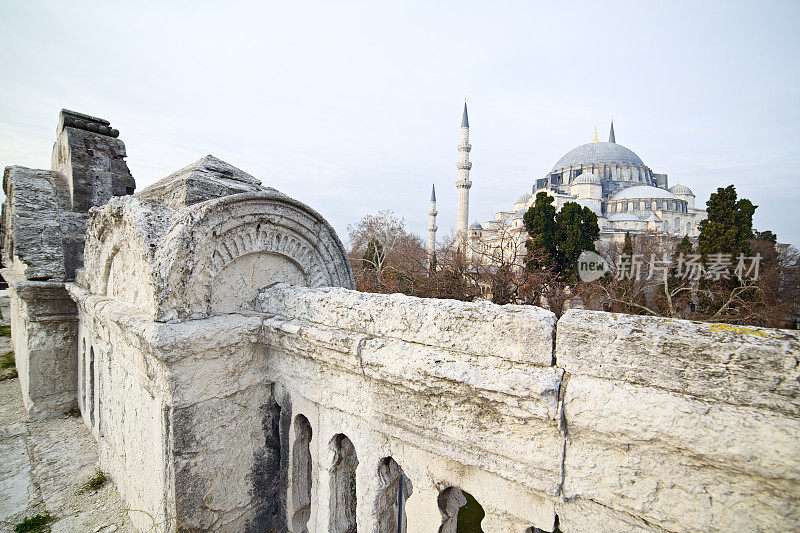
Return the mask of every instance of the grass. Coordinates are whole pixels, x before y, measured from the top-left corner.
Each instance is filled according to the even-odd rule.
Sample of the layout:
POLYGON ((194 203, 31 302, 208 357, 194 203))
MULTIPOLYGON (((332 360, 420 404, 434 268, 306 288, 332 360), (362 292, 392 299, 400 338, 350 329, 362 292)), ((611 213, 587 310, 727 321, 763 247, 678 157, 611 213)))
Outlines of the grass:
POLYGON ((15 357, 13 351, 10 351, 0 356, 0 368, 4 369, 11 368, 15 367, 15 357))
POLYGON ((30 518, 26 517, 23 521, 16 525, 14 529, 15 533, 23 533, 27 532, 32 533, 45 533, 50 531, 49 524, 53 519, 49 513, 46 511, 42 514, 38 514, 30 518))
POLYGON ((98 468, 93 476, 84 483, 81 487, 78 493, 84 493, 90 491, 95 491, 101 488, 108 480, 107 475, 98 468))
POLYGON ((11 336, 11 326, 9 325, 0 325, 0 336, 9 337, 11 336))
POLYGON ((0 355, 0 381, 8 379, 12 379, 18 376, 17 370, 15 366, 15 359, 13 350, 0 355))

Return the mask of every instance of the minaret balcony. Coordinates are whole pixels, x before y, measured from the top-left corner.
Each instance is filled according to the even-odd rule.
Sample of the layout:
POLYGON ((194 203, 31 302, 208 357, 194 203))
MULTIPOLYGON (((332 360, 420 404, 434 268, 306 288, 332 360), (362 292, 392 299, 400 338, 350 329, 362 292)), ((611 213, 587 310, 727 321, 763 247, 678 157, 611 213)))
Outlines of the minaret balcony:
POLYGON ((465 170, 463 169, 470 170, 472 167, 472 163, 468 161, 459 161, 457 164, 457 169, 460 170, 465 170))
POLYGON ((461 152, 470 152, 472 147, 471 144, 467 143, 463 143, 458 145, 458 150, 461 152))

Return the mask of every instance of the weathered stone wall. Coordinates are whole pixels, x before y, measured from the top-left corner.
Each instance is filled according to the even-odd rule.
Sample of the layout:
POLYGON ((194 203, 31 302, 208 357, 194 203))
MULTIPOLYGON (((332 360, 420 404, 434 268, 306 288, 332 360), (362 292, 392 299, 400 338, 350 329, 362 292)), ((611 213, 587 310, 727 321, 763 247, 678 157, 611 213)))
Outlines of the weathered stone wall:
POLYGON ((77 404, 100 449, 101 467, 110 473, 142 531, 208 530, 229 532, 306 531, 337 533, 396 531, 400 503, 405 531, 454 532, 460 507, 481 505, 485 514, 480 527, 487 533, 553 531, 556 525, 564 532, 789 531, 800 525, 800 335, 791 332, 572 310, 559 319, 539 308, 356 293, 346 253, 334 231, 317 212, 209 155, 134 196, 111 198, 130 190, 114 129, 102 120, 66 112, 61 118, 53 172, 8 168, 3 223, 5 275, 12 298, 12 325, 23 396, 31 417, 51 416, 77 404), (77 197, 107 204, 86 214, 77 197), (109 137, 95 143, 89 134, 109 137))
POLYGON ((102 205, 115 195, 132 194, 135 184, 125 162, 125 145, 116 138, 120 132, 110 127, 109 121, 65 110, 61 110, 50 170, 35 170, 17 166, 6 167, 2 184, 6 197, 2 212, 2 238, 3 278, 8 282, 13 317, 12 332, 24 403, 32 419, 59 416, 75 407, 77 392, 77 336, 78 322, 75 305, 66 292, 63 282, 74 279, 77 270, 83 265, 84 239, 89 207, 102 205))
POLYGON ((567 431, 563 494, 566 502, 558 507, 563 531, 582 530, 592 525, 614 531, 790 531, 800 526, 800 335, 795 332, 583 311, 570 311, 558 322, 556 361, 566 371, 562 391, 567 431))

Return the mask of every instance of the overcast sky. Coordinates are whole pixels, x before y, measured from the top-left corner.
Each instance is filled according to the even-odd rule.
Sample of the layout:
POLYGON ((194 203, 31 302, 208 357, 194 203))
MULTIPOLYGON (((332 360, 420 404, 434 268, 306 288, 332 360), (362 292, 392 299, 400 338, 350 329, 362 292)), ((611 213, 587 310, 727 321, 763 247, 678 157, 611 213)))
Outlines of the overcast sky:
POLYGON ((757 204, 755 227, 775 231, 781 241, 800 245, 800 31, 800 2, 676 2, 401 2, 224 2, 1 2, 0 63, 0 164, 48 168, 58 113, 62 107, 106 118, 121 132, 138 190, 210 152, 323 213, 345 241, 347 225, 370 213, 386 208, 405 218, 410 229, 424 236, 431 182, 437 183, 440 234, 455 227, 457 146, 464 97, 469 103, 473 163, 470 220, 483 221, 510 205, 569 150, 592 139, 595 125, 604 141, 613 115, 617 141, 636 152, 650 168, 692 188, 701 207, 715 188, 735 183, 738 193, 757 204))

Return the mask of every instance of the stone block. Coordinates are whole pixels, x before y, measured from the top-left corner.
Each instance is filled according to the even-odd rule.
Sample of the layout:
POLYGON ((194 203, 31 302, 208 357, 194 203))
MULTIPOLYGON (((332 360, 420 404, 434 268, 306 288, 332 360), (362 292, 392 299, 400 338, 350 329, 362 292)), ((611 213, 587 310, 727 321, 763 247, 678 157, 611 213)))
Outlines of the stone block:
POLYGON ((269 288, 260 294, 258 300, 261 311, 299 318, 306 321, 370 335, 399 339, 477 355, 490 355, 511 361, 546 366, 551 366, 555 317, 551 312, 532 306, 500 306, 486 302, 469 303, 452 300, 422 299, 399 294, 387 295, 365 293, 333 288, 312 289, 282 285, 269 288))
POLYGON ((662 389, 735 405, 765 408, 796 417, 800 416, 800 335, 798 331, 748 327, 571 309, 559 320, 556 345, 556 362, 570 374, 592 376, 662 389))

